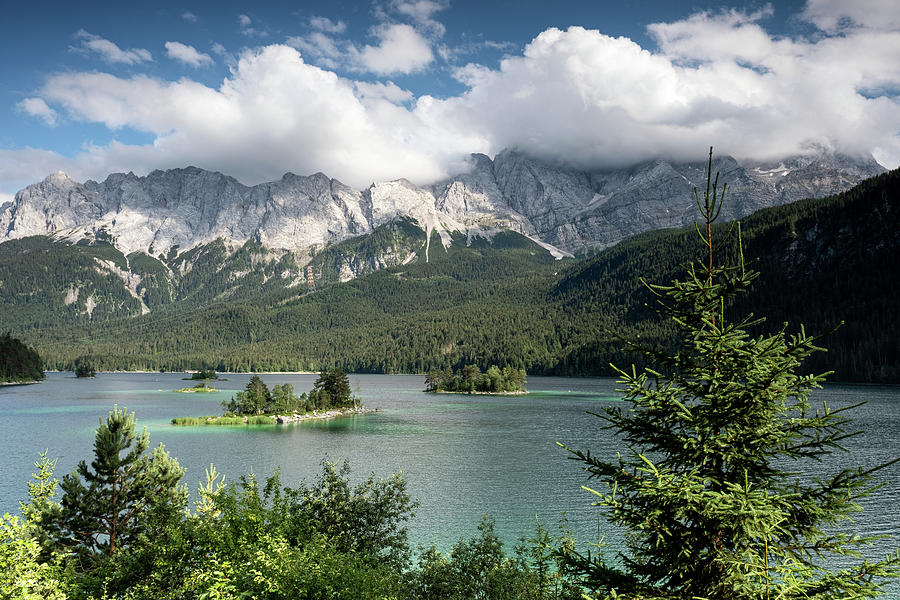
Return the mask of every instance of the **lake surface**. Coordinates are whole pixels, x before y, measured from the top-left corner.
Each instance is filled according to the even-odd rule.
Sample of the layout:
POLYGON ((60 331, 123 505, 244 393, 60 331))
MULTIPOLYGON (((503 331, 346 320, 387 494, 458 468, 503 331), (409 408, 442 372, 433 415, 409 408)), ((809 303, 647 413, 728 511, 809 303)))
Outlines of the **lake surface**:
MULTIPOLYGON (((597 418, 586 413, 620 402, 614 379, 529 377, 527 396, 498 397, 424 394, 424 376, 350 375, 352 388, 375 413, 326 421, 315 421, 284 426, 176 427, 169 424, 171 417, 220 414, 220 403, 245 387, 250 375, 227 375, 228 380, 215 385, 223 391, 207 394, 174 393, 175 389, 191 385, 178 374, 99 374, 96 379, 76 379, 69 373, 50 373, 42 384, 0 387, 0 512, 17 512, 39 452, 48 449, 50 457, 58 457, 57 478, 71 471, 79 460, 91 458, 94 429, 115 403, 136 413, 139 425, 148 427, 152 445, 162 442, 187 471, 184 481, 196 499, 196 488, 211 463, 232 482, 253 471, 261 480, 280 467, 283 483, 292 487, 302 480, 310 482, 321 472, 321 460, 350 461, 354 481, 373 473, 383 478, 401 469, 412 495, 422 503, 410 528, 413 545, 436 543, 444 551, 459 538, 473 536, 482 513, 493 515, 500 536, 510 549, 520 536, 532 534, 536 517, 554 532, 563 512, 581 541, 597 540, 599 512, 590 506, 592 496, 580 488, 587 483, 584 474, 557 442, 612 459, 621 448, 597 418)), ((843 466, 872 466, 900 455, 900 386, 829 385, 813 397, 835 408, 863 400, 868 403, 852 412, 855 428, 865 433, 846 442, 849 454, 838 454, 830 464, 812 465, 824 474, 843 466)), ((893 465, 878 475, 887 484, 864 502, 866 510, 854 521, 860 531, 894 535, 872 549, 871 556, 882 556, 900 545, 900 465, 893 465)), ((263 374, 266 384, 292 383, 297 394, 311 389, 316 375, 263 374)), ((599 525, 614 547, 618 536, 600 520, 599 525)))

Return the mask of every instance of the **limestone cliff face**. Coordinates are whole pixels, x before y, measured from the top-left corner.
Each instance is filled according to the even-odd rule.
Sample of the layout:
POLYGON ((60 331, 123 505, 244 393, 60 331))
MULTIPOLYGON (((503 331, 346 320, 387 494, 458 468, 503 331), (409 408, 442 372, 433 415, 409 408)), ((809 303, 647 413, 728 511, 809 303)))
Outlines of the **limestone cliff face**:
MULTIPOLYGON (((193 248, 220 238, 236 245, 252 239, 271 249, 306 254, 347 239, 372 232, 377 226, 404 218, 414 219, 428 235, 435 231, 446 241, 451 233, 510 229, 570 252, 599 249, 646 230, 679 226, 692 222, 696 215, 692 189, 705 189, 705 163, 675 163, 658 160, 619 170, 581 171, 534 159, 516 151, 503 151, 492 160, 485 155, 472 155, 470 171, 424 188, 403 180, 376 183, 361 192, 319 173, 307 177, 288 173, 280 180, 249 187, 226 175, 192 167, 153 172, 144 177, 117 172, 102 182, 77 183, 59 172, 17 193, 14 201, 0 206, 0 241, 49 233, 75 240, 88 236, 108 236, 124 254, 140 251, 159 257, 193 248)), ((729 156, 717 159, 713 167, 728 184, 725 217, 740 217, 764 207, 838 192, 885 170, 870 157, 858 159, 836 154, 825 153, 768 163, 741 164, 729 156)))

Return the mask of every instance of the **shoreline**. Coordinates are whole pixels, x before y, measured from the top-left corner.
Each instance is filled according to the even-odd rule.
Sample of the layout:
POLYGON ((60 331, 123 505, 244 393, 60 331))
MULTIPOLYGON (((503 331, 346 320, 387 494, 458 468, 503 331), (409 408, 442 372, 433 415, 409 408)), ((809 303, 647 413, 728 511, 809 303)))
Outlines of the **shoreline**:
POLYGON ((212 426, 216 425, 225 426, 246 425, 250 424, 259 425, 280 425, 296 423, 312 420, 327 420, 347 416, 366 414, 377 412, 377 410, 363 407, 335 409, 320 412, 316 411, 309 413, 294 413, 290 415, 245 415, 238 417, 179 417, 183 419, 204 419, 195 423, 177 423, 175 417, 169 421, 172 426, 212 426), (270 418, 272 422, 260 423, 247 423, 251 419, 255 419, 259 417, 270 418), (236 423, 232 420, 240 418, 242 423, 236 423), (229 422, 218 422, 222 419, 229 422))
POLYGON ((313 420, 330 419, 339 417, 372 413, 377 412, 376 410, 363 407, 359 407, 346 409, 334 409, 322 412, 314 411, 311 413, 294 413, 291 415, 274 415, 275 424, 284 424, 300 422, 308 420, 313 420))

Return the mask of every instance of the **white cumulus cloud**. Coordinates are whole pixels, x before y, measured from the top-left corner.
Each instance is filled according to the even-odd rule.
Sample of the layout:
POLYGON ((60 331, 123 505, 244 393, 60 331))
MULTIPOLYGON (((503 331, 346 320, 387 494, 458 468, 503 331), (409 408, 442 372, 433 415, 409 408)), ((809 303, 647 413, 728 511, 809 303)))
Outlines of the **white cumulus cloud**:
POLYGON ((358 53, 358 58, 361 65, 371 72, 381 75, 385 75, 401 73, 406 74, 422 70, 433 61, 434 57, 429 42, 410 25, 402 24, 391 24, 377 28, 375 34, 379 39, 379 44, 364 46, 358 53))
POLYGON ((48 125, 52 126, 56 125, 58 116, 55 110, 49 107, 42 98, 32 97, 21 101, 17 105, 18 109, 28 114, 42 119, 48 125))
POLYGON ((430 104, 436 119, 459 124, 463 130, 482 130, 493 151, 513 145, 535 154, 585 166, 617 166, 660 156, 697 159, 699 150, 713 144, 718 151, 744 158, 768 159, 804 152, 815 145, 851 152, 872 152, 889 167, 900 163, 900 107, 896 96, 869 97, 863 90, 896 89, 900 81, 900 33, 867 31, 816 40, 784 40, 767 35, 753 20, 759 17, 723 13, 716 15, 705 14, 649 29, 660 41, 662 52, 653 54, 627 38, 614 38, 578 27, 546 30, 527 46, 523 55, 505 59, 496 71, 472 64, 456 73, 470 88, 465 95, 430 104))
POLYGON ((215 63, 211 56, 205 53, 201 53, 192 46, 174 41, 165 42, 165 47, 170 58, 177 60, 192 67, 197 68, 204 66, 211 66, 215 63))
POLYGON ((822 30, 833 33, 843 28, 855 26, 863 26, 869 28, 887 30, 900 28, 900 8, 895 0, 855 0, 851 1, 843 0, 808 0, 803 14, 805 18, 816 24, 822 30))
MULTIPOLYGON (((144 75, 125 77, 99 72, 67 72, 51 75, 21 110, 38 117, 99 123, 113 131, 125 127, 152 135, 152 144, 90 146, 70 159, 42 149, 0 150, 0 191, 27 177, 32 181, 61 168, 77 179, 101 178, 116 170, 142 172, 191 164, 228 173, 249 184, 277 178, 287 170, 303 174, 321 171, 359 188, 373 181, 403 177, 426 184, 459 170, 469 152, 493 154, 508 146, 586 168, 614 167, 659 157, 688 160, 701 159, 709 146, 739 158, 776 159, 822 146, 849 153, 871 153, 889 169, 900 164, 900 31, 882 26, 843 25, 837 35, 821 29, 815 36, 792 38, 771 35, 764 29, 766 10, 758 13, 708 12, 648 28, 659 47, 651 51, 630 40, 579 27, 544 30, 518 54, 504 58, 496 69, 472 63, 454 72, 466 91, 448 98, 418 97, 390 81, 356 81, 311 63, 289 45, 271 45, 244 51, 231 66, 229 77, 216 88, 186 78, 174 82, 144 75)), ((354 50, 357 68, 385 74, 412 72, 432 61, 428 42, 415 31, 385 27, 379 44, 359 50, 320 42, 318 53, 343 64, 354 50)))
POLYGON ((118 63, 130 65, 152 61, 152 55, 148 50, 141 48, 135 48, 124 50, 114 43, 108 40, 81 29, 74 36, 80 41, 80 45, 72 48, 75 50, 99 54, 104 61, 114 64, 118 63))
MULTIPOLYGON (((322 171, 361 188, 372 181, 410 176, 420 180, 434 180, 446 175, 447 153, 462 156, 473 146, 466 137, 434 145, 434 132, 410 110, 393 102, 411 97, 394 84, 357 88, 356 83, 304 62, 296 50, 279 44, 244 52, 230 77, 217 90, 187 79, 171 82, 140 75, 125 78, 103 73, 62 73, 49 78, 40 95, 77 119, 100 123, 113 130, 128 127, 155 135, 152 145, 126 146, 120 144, 91 148, 63 166, 74 177, 104 177, 112 165, 128 165, 125 170, 145 171, 191 164, 229 173, 250 184, 273 179, 288 171, 307 173, 322 171)), ((42 164, 48 164, 53 157, 41 156, 42 164)))

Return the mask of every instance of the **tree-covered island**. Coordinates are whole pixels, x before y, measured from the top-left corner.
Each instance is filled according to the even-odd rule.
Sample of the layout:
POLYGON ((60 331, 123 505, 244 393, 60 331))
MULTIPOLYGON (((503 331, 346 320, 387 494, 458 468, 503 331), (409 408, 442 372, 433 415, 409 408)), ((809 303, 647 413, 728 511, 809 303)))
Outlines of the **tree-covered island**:
POLYGON ((528 392, 525 387, 526 379, 526 371, 506 365, 502 370, 495 365, 491 365, 486 372, 482 373, 477 365, 470 364, 457 371, 453 371, 449 368, 441 371, 430 371, 426 379, 426 391, 437 393, 498 394, 523 394, 528 392))
POLYGON ((191 376, 182 378, 183 380, 200 382, 191 387, 181 388, 173 391, 181 393, 206 393, 219 391, 217 388, 210 386, 210 381, 226 381, 228 379, 220 378, 215 370, 201 370, 191 374, 191 376))
POLYGON ((330 418, 350 414, 366 413, 359 398, 352 395, 348 377, 340 368, 331 370, 321 372, 310 392, 296 396, 292 384, 287 383, 276 385, 270 390, 258 375, 253 375, 245 388, 229 400, 221 402, 225 414, 221 416, 186 417, 172 419, 173 425, 230 425, 287 423, 312 419, 330 418))
POLYGON ((190 374, 192 376, 183 378, 183 380, 190 380, 194 381, 207 380, 218 380, 220 379, 217 372, 214 370, 200 370, 190 374))

